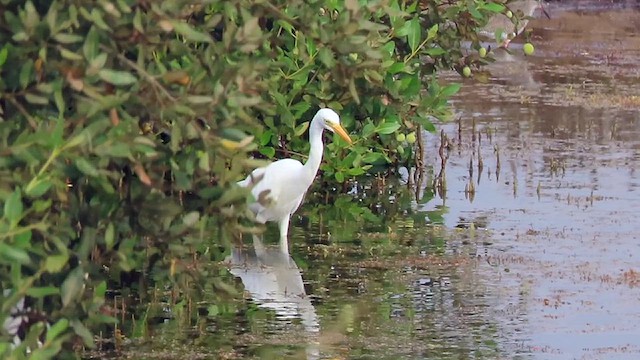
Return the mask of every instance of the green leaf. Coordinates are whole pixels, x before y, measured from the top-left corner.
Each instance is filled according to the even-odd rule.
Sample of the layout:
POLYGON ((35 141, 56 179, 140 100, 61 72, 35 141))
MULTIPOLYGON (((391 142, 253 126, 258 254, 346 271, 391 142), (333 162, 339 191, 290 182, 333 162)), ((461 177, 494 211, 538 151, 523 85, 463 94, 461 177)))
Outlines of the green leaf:
POLYGON ((360 101, 358 91, 357 91, 354 78, 350 78, 348 86, 349 92, 356 104, 360 104, 360 101))
POLYGON ((45 179, 37 178, 37 179, 29 183, 25 190, 26 195, 32 198, 36 198, 41 196, 48 191, 52 184, 49 180, 45 179))
POLYGON ((62 92, 62 88, 61 88, 54 90, 54 101, 58 110, 60 118, 61 117, 63 117, 65 110, 66 110, 64 96, 63 98, 62 92))
POLYGON ((52 286, 49 286, 45 287, 32 287, 28 289, 27 288, 26 295, 36 298, 42 298, 47 296, 56 295, 60 292, 58 287, 52 286))
POLYGON ((92 177, 96 177, 100 175, 97 169, 88 161, 84 158, 76 158, 75 163, 76 167, 83 173, 87 175, 92 177))
POLYGON ((187 101, 193 104, 200 104, 211 103, 214 101, 213 97, 209 96, 199 95, 191 95, 186 98, 187 101))
POLYGON ((0 258, 4 258, 10 260, 10 261, 19 263, 23 265, 27 265, 30 264, 31 260, 28 254, 25 250, 15 247, 3 242, 0 242, 0 258))
POLYGON ((39 105, 46 105, 49 103, 49 99, 46 97, 41 96, 30 93, 26 93, 25 96, 25 100, 30 103, 32 104, 39 105))
POLYGON ((176 112, 180 114, 182 114, 190 116, 196 116, 196 112, 190 106, 177 103, 173 105, 172 109, 176 112))
POLYGON ((94 301, 102 299, 103 300, 106 293, 107 288, 106 281, 103 280, 103 281, 97 284, 94 289, 94 301))
POLYGON ((71 321, 71 325, 77 335, 83 339, 84 345, 90 348, 94 348, 95 347, 93 334, 91 332, 79 319, 74 319, 71 321))
MULTIPOLYGON (((36 344, 39 340, 41 336, 45 329, 45 322, 36 322, 28 328, 27 334, 24 340, 24 343, 29 344, 36 344)), ((50 347, 45 348, 41 347, 35 349, 30 355, 28 359, 31 360, 38 360, 51 359, 55 356, 55 352, 50 351, 55 350, 50 347)))
POLYGON ((80 146, 87 143, 91 140, 91 132, 86 129, 81 132, 72 138, 67 141, 64 145, 64 149, 68 150, 77 146, 80 146))
POLYGON ((58 42, 64 44, 70 44, 80 42, 85 38, 79 35, 64 33, 59 33, 53 36, 53 38, 58 42))
MULTIPOLYGON (((63 136, 65 124, 65 119, 60 117, 56 119, 55 127, 54 128, 49 135, 50 135, 48 140, 52 146, 57 148, 63 141, 63 136)), ((58 151, 60 150, 55 149, 58 151)))
POLYGON ((443 49, 439 47, 433 47, 425 50, 425 54, 427 55, 434 56, 440 56, 446 54, 446 51, 443 49))
POLYGON ((63 267, 67 264, 69 258, 68 254, 61 254, 57 255, 51 255, 46 258, 45 263, 45 270, 51 273, 57 273, 61 271, 63 267))
POLYGON ((24 62, 24 63, 21 68, 19 76, 19 82, 22 89, 25 89, 33 79, 34 62, 30 59, 29 59, 24 62))
POLYGON ((315 56, 316 52, 316 44, 315 44, 313 39, 308 38, 306 42, 307 54, 310 56, 315 56))
POLYGON ((17 247, 25 249, 29 248, 31 244, 30 243, 33 233, 31 230, 26 230, 14 236, 14 241, 13 245, 17 246, 17 247))
POLYGON ((18 186, 11 194, 6 201, 4 205, 4 217, 13 225, 17 224, 20 220, 23 214, 23 207, 21 191, 18 186))
POLYGON ((361 136, 364 138, 368 138, 371 135, 376 131, 376 128, 374 124, 370 122, 363 127, 361 136))
POLYGON ((98 31, 95 26, 92 26, 88 32, 84 43, 82 48, 84 57, 88 60, 94 59, 97 55, 99 51, 100 35, 98 31))
POLYGON ((6 43, 0 51, 0 69, 2 66, 6 62, 8 55, 8 49, 9 45, 7 44, 6 43))
POLYGON ((461 84, 457 83, 453 83, 445 87, 441 90, 440 95, 445 97, 449 97, 455 94, 460 90, 461 84))
POLYGON ((66 49, 61 47, 59 47, 59 50, 62 57, 66 59, 76 61, 83 60, 83 57, 79 54, 66 49))
POLYGON ((110 27, 108 26, 104 20, 102 15, 103 15, 102 11, 94 7, 91 11, 90 16, 91 14, 91 20, 93 20, 94 24, 99 28, 106 31, 111 31, 110 27))
POLYGON ((57 3, 53 2, 50 6, 48 11, 45 17, 45 20, 52 34, 56 34, 58 30, 57 22, 58 8, 57 3))
POLYGON ((32 207, 32 208, 35 212, 36 213, 40 213, 50 208, 52 204, 52 200, 50 199, 46 199, 48 200, 37 200, 33 202, 32 207))
POLYGON ((36 89, 40 92, 44 94, 50 94, 53 92, 54 88, 54 87, 53 83, 47 83, 41 82, 36 85, 36 89))
POLYGON ((501 13, 505 8, 505 6, 501 4, 492 2, 489 2, 485 4, 481 7, 492 12, 497 13, 501 13))
POLYGON ((328 48, 324 47, 319 49, 318 53, 318 57, 321 62, 328 68, 332 68, 335 64, 335 56, 333 52, 328 48))
POLYGON ((20 32, 16 32, 12 37, 12 41, 13 40, 16 42, 24 42, 28 40, 29 40, 29 38, 28 34, 24 31, 18 31, 20 32))
POLYGON ((194 29, 188 24, 186 22, 178 21, 170 21, 170 24, 174 27, 175 32, 183 36, 188 40, 196 42, 205 42, 209 43, 213 42, 211 37, 207 34, 198 31, 194 29))
POLYGON ((100 70, 103 69, 107 61, 108 57, 106 53, 101 53, 96 56, 90 61, 90 69, 95 72, 100 70))
POLYGON ((202 170, 206 172, 211 172, 209 153, 205 151, 202 151, 198 153, 198 167, 202 170))
POLYGON ((407 23, 408 29, 407 40, 412 52, 416 52, 421 40, 421 29, 419 17, 415 17, 407 23))
POLYGON ((362 161, 369 164, 376 163, 380 160, 381 160, 383 156, 380 153, 376 152, 369 152, 363 156, 362 161))
POLYGON ((64 318, 62 318, 50 327, 46 333, 46 341, 49 342, 53 341, 55 339, 67 329, 69 325, 69 323, 68 319, 64 318))
POLYGON ((361 175, 365 173, 365 170, 361 167, 356 167, 358 168, 354 168, 350 169, 347 171, 350 176, 357 176, 361 175))
POLYGON ((99 77, 103 80, 117 86, 129 85, 137 82, 137 78, 129 72, 125 71, 120 71, 108 69, 101 69, 98 73, 99 77))
POLYGON ((64 307, 68 306, 77 300, 80 300, 84 286, 84 271, 80 266, 71 271, 61 286, 61 298, 63 306, 64 307))
POLYGON ((139 7, 137 7, 136 10, 133 20, 133 25, 136 30, 141 33, 144 33, 144 29, 142 25, 142 19, 141 15, 142 13, 139 7))
POLYGON ((404 62, 400 61, 401 62, 396 62, 391 65, 387 68, 387 72, 393 75, 394 74, 396 74, 400 72, 407 72, 407 66, 404 62))
POLYGON ((341 172, 339 171, 335 173, 334 176, 336 180, 337 181, 341 183, 344 182, 344 174, 341 172))
POLYGON ((261 154, 266 156, 269 158, 273 158, 275 155, 275 150, 273 147, 269 146, 267 147, 263 147, 259 150, 261 154))
POLYGON ((468 8, 470 14, 475 18, 479 20, 483 19, 483 15, 480 13, 476 7, 470 4, 468 8))
POLYGON ((197 211, 192 211, 188 213, 183 217, 183 224, 190 227, 193 226, 197 223, 200 218, 200 213, 197 211))
POLYGON ((24 20, 24 24, 26 29, 33 29, 37 26, 40 21, 40 18, 38 12, 35 7, 32 1, 28 0, 25 4, 25 8, 26 16, 24 20))
POLYGON ((504 29, 500 28, 498 28, 494 33, 496 43, 502 43, 503 39, 503 37, 505 34, 505 33, 504 29))
POLYGON ((131 149, 127 144, 123 143, 116 143, 114 144, 104 144, 100 146, 95 148, 95 153, 101 154, 103 156, 121 157, 125 158, 131 156, 131 149))
POLYGON ((307 121, 297 126, 295 130, 294 131, 294 135, 298 137, 302 136, 307 130, 310 124, 311 123, 307 121))
POLYGON ((115 242, 115 228, 113 224, 114 223, 109 223, 106 230, 105 231, 105 244, 107 248, 107 250, 111 250, 112 249, 115 242))
POLYGON ((377 133, 387 135, 387 134, 391 134, 398 130, 399 129, 401 125, 399 123, 395 122, 385 122, 377 126, 376 131, 377 133))
POLYGON ((265 130, 260 136, 259 141, 260 139, 260 144, 261 146, 265 146, 271 142, 271 139, 273 135, 273 131, 271 130, 265 130))
POLYGON ((438 24, 434 24, 428 31, 427 38, 427 40, 431 40, 435 38, 438 32, 439 26, 438 24))

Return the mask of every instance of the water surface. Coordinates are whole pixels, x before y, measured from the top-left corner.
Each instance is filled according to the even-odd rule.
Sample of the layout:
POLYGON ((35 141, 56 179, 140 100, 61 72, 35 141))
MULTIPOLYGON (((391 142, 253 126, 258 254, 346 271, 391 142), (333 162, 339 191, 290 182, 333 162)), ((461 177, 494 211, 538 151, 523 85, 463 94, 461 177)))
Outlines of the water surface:
MULTIPOLYGON (((446 169, 448 189, 446 196, 419 206, 426 211, 446 207, 445 224, 451 228, 462 221, 473 222, 480 216, 483 228, 490 229, 492 242, 483 256, 489 266, 479 266, 478 273, 498 289, 497 306, 504 306, 512 323, 502 318, 504 350, 543 359, 638 358, 640 350, 640 327, 637 309, 640 304, 640 224, 637 220, 640 200, 638 170, 640 163, 640 137, 638 65, 640 39, 635 30, 640 22, 640 13, 630 10, 599 12, 569 12, 556 9, 554 20, 532 22, 535 29, 536 57, 523 58, 516 45, 511 56, 504 56, 498 65, 489 66, 493 76, 490 83, 484 84, 468 81, 453 103, 458 121, 440 126, 454 144, 446 169), (470 181, 475 183, 475 193, 464 192, 470 181), (483 171, 477 171, 480 157, 483 163, 483 171), (469 171, 470 162, 475 171, 471 179, 469 171)), ((439 167, 439 136, 431 135, 426 154, 435 168, 439 167)))
POLYGON ((360 184, 352 193, 358 196, 327 205, 307 203, 292 223, 289 255, 274 246, 278 234, 270 228, 264 240, 245 239, 215 271, 244 292, 243 296, 230 296, 226 304, 206 297, 191 307, 200 315, 181 317, 184 308, 149 309, 160 320, 133 353, 135 358, 175 358, 350 359, 520 359, 634 359, 640 357, 640 222, 636 221, 640 200, 640 139, 638 63, 640 56, 640 14, 621 3, 613 10, 603 11, 576 1, 577 6, 551 4, 552 20, 533 20, 535 56, 523 57, 521 43, 512 42, 512 54, 495 54, 499 61, 488 67, 490 82, 462 79, 456 74, 445 74, 441 81, 464 81, 463 89, 453 100, 454 120, 437 125, 450 143, 440 188, 436 185, 442 162, 439 153, 443 134, 426 134, 425 175, 414 190, 405 191, 403 180, 360 184), (373 223, 352 202, 371 203, 370 211, 386 214, 385 223, 373 223))

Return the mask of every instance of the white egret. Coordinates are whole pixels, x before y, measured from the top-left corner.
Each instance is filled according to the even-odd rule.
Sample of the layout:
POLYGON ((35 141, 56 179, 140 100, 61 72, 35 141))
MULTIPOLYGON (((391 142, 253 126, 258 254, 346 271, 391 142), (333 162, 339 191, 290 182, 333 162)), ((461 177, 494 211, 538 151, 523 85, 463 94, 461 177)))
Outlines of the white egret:
POLYGON ((309 156, 305 164, 293 159, 282 159, 274 162, 265 167, 255 169, 245 180, 238 182, 239 186, 251 188, 251 193, 256 201, 249 206, 254 213, 257 221, 261 223, 272 222, 278 222, 280 234, 280 246, 288 252, 288 240, 287 240, 290 217, 299 207, 307 190, 313 182, 319 168, 322 159, 324 147, 322 136, 325 129, 337 134, 350 144, 352 142, 349 136, 340 124, 340 119, 337 113, 331 109, 323 108, 318 111, 310 123, 309 130, 310 151, 309 156))

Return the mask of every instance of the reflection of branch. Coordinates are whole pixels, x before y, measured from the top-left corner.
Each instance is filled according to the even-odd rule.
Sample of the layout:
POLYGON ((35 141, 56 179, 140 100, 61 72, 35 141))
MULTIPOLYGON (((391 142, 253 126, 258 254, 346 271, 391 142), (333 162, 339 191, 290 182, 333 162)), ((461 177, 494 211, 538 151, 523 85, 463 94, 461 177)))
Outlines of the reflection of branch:
POLYGON ((415 130, 417 137, 417 150, 418 148, 416 159, 416 167, 420 168, 422 170, 424 166, 424 151, 425 153, 424 144, 422 133, 422 128, 420 124, 418 124, 416 130, 415 130))
POLYGON ((35 130, 37 130, 37 124, 35 119, 31 116, 23 105, 15 99, 15 97, 11 95, 5 95, 4 97, 13 105, 17 108, 20 113, 26 118, 30 126, 35 130))
POLYGON ((447 190, 446 185, 446 177, 445 173, 446 169, 446 164, 449 156, 449 152, 450 142, 443 129, 441 132, 441 142, 439 150, 439 155, 441 159, 441 167, 440 171, 438 175, 434 180, 434 186, 438 192, 440 196, 444 199, 447 190))
MULTIPOLYGON (((170 94, 165 87, 160 84, 157 80, 144 69, 139 66, 134 62, 125 57, 123 54, 118 53, 116 56, 119 60, 137 72, 144 78, 154 87, 160 91, 163 95, 173 102, 178 100, 170 94)), ((112 50, 105 46, 100 46, 106 51, 112 50)))
MULTIPOLYGON (((418 123, 415 130, 417 137, 416 145, 414 150, 415 152, 414 157, 415 155, 415 170, 413 174, 413 179, 415 196, 415 200, 419 201, 420 197, 420 193, 424 179, 425 166, 424 163, 424 155, 425 151, 424 147, 424 140, 422 134, 422 126, 418 123)), ((412 176, 409 169, 408 179, 409 181, 409 185, 411 185, 412 176)))

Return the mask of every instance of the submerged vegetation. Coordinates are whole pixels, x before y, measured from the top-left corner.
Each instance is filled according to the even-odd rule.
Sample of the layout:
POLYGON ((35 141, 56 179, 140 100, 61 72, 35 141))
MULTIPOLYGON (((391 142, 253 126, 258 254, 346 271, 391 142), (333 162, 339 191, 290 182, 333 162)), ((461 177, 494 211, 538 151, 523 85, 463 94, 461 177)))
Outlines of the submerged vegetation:
MULTIPOLYGON (((0 353, 3 358, 51 358, 62 353, 70 355, 95 346, 94 335, 103 330, 112 331, 119 318, 111 300, 118 294, 144 297, 145 286, 161 286, 177 299, 200 279, 203 260, 220 260, 228 250, 228 238, 242 231, 254 231, 245 208, 247 192, 235 186, 235 181, 266 160, 305 151, 308 119, 321 105, 335 109, 356 141, 352 148, 339 151, 330 144, 322 175, 325 182, 342 182, 388 165, 414 165, 421 129, 434 130, 431 118, 447 116, 446 99, 457 91, 459 85, 440 86, 435 75, 438 70, 480 65, 490 59, 462 52, 461 41, 468 40, 479 49, 476 30, 486 22, 486 16, 507 10, 500 2, 382 1, 178 1, 164 2, 119 0, 79 1, 0 0, 0 258, 0 323, 25 305, 33 322, 18 331, 24 340, 17 346, 13 345, 15 329, 1 328, 0 353)), ((233 289, 209 273, 208 285, 221 297, 233 289)))

